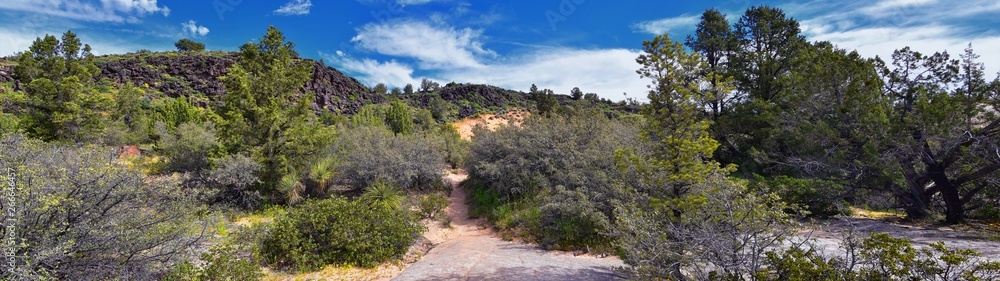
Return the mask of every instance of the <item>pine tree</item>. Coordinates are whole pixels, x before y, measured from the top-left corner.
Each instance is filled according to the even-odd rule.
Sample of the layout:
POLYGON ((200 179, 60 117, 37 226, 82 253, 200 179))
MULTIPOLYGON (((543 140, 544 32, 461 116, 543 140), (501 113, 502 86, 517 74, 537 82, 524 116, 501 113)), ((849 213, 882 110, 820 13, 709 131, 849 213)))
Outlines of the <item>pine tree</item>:
POLYGON ((263 165, 262 179, 266 186, 274 185, 280 179, 281 175, 292 170, 293 159, 289 158, 290 149, 289 145, 298 139, 287 134, 293 129, 308 125, 308 118, 313 115, 309 107, 314 99, 312 93, 305 93, 300 96, 295 92, 310 79, 312 65, 298 58, 298 54, 294 50, 294 43, 286 42, 282 32, 271 25, 258 43, 247 43, 240 47, 240 60, 229 69, 227 76, 220 78, 225 84, 227 91, 221 111, 221 115, 225 120, 221 127, 224 144, 230 153, 250 152, 254 159, 263 165))
POLYGON ((60 40, 51 35, 36 39, 27 51, 19 54, 15 75, 22 81, 27 83, 27 97, 22 106, 27 111, 21 120, 29 135, 46 140, 70 140, 81 141, 96 136, 108 123, 106 112, 114 108, 114 102, 110 96, 92 92, 93 77, 100 72, 94 63, 90 46, 82 43, 72 31, 66 31, 60 40))

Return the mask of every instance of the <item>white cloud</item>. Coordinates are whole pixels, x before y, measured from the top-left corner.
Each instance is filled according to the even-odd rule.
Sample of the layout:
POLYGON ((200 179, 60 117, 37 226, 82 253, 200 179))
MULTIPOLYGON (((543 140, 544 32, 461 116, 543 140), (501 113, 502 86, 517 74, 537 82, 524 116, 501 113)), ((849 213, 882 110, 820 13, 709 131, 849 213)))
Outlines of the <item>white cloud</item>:
POLYGON ((280 15, 308 15, 312 6, 311 0, 293 0, 285 4, 278 9, 273 12, 280 15))
POLYGON ((416 5, 425 4, 431 2, 431 0, 399 0, 396 2, 402 5, 416 5))
POLYGON ((138 22, 140 17, 152 14, 161 14, 165 17, 169 15, 171 10, 167 7, 158 5, 157 0, 103 0, 97 1, 89 0, 45 0, 41 1, 31 0, 6 0, 0 6, 0 10, 7 10, 42 14, 77 20, 101 22, 138 22))
POLYGON ((320 51, 319 56, 342 70, 352 74, 363 83, 370 86, 373 86, 379 83, 384 83, 392 87, 399 87, 401 88, 407 84, 418 84, 419 79, 413 77, 414 69, 408 65, 392 60, 388 62, 380 62, 370 58, 355 59, 347 56, 342 51, 338 50, 335 55, 327 54, 320 51))
POLYGON ((883 17, 890 16, 901 9, 925 6, 930 4, 934 4, 938 0, 882 0, 884 1, 877 2, 871 6, 859 9, 859 11, 869 16, 876 17, 883 17))
POLYGON ((628 93, 628 98, 646 99, 648 81, 641 79, 635 71, 639 68, 634 59, 640 55, 639 51, 624 49, 602 49, 588 50, 565 48, 539 48, 507 60, 489 64, 480 69, 444 71, 438 74, 442 81, 450 81, 489 84, 506 88, 527 91, 533 83, 544 89, 551 89, 557 93, 566 94, 574 87, 578 87, 585 92, 593 92, 604 98, 615 100, 625 100, 624 92, 628 93))
POLYGON ((350 40, 361 48, 377 52, 386 55, 413 58, 419 60, 421 68, 430 69, 472 68, 482 67, 481 58, 495 57, 497 53, 483 47, 483 31, 467 28, 463 29, 441 26, 434 26, 425 22, 410 20, 406 21, 394 21, 382 23, 369 23, 359 29, 357 35, 350 40))
POLYGON ((976 26, 978 17, 992 17, 991 11, 997 11, 1000 7, 994 0, 972 0, 961 7, 946 1, 924 0, 887 0, 871 3, 862 1, 831 6, 817 0, 802 5, 826 8, 806 9, 799 10, 801 15, 790 15, 800 19, 802 31, 810 41, 829 41, 844 49, 857 50, 862 55, 870 57, 879 56, 888 61, 895 50, 908 46, 912 49, 927 54, 946 50, 955 60, 971 42, 975 51, 980 56, 980 61, 986 64, 987 78, 993 78, 1000 69, 1000 49, 990 47, 1000 43, 1000 32, 984 32, 976 26))
POLYGON ((701 15, 692 15, 686 14, 680 16, 643 22, 633 25, 634 29, 647 33, 655 35, 667 34, 682 31, 693 30, 697 23, 700 21, 701 15))
POLYGON ((191 36, 202 37, 208 34, 211 31, 207 27, 203 26, 199 26, 195 20, 190 20, 187 22, 182 23, 182 27, 185 34, 191 36))
MULTIPOLYGON (((172 49, 172 45, 166 44, 168 42, 163 40, 155 41, 136 40, 130 37, 127 38, 115 35, 99 34, 92 34, 88 32, 79 32, 77 34, 82 43, 92 45, 94 55, 119 54, 137 51, 141 49, 146 49, 156 51, 166 51, 172 49)), ((47 34, 53 35, 58 37, 66 31, 62 26, 58 27, 37 27, 28 29, 20 28, 12 28, 8 26, 0 26, 0 56, 10 56, 23 51, 27 50, 34 40, 47 34)))
POLYGON ((429 3, 437 1, 441 1, 439 0, 397 0, 397 3, 404 6, 411 5, 420 5, 429 3))

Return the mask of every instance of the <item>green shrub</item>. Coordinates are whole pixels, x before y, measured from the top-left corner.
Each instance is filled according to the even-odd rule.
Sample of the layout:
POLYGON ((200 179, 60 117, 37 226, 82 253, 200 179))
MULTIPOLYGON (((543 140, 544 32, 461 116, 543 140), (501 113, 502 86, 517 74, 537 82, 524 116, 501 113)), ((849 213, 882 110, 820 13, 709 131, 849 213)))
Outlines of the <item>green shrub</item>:
POLYGON ((578 248, 611 245, 606 234, 613 220, 613 202, 626 196, 620 188, 628 178, 624 177, 615 161, 615 151, 619 149, 640 149, 638 126, 610 119, 595 110, 579 110, 574 117, 529 118, 520 126, 501 126, 495 131, 475 129, 466 166, 470 174, 470 180, 466 182, 470 190, 472 215, 485 216, 500 229, 513 229, 519 232, 515 234, 548 246, 557 245, 561 248, 578 248))
POLYGON ((424 218, 435 218, 445 210, 450 203, 450 202, 447 198, 440 194, 429 194, 423 195, 418 198, 418 208, 423 219, 424 218))
POLYGON ((364 126, 346 130, 340 134, 341 138, 330 149, 330 154, 340 158, 337 167, 343 184, 359 189, 371 186, 379 179, 406 190, 424 190, 441 188, 444 164, 443 142, 438 138, 431 136, 395 134, 384 127, 364 126))
POLYGON ((495 217, 489 216, 497 209, 504 204, 503 203, 502 199, 498 193, 487 188, 474 179, 470 179, 464 182, 464 186, 470 190, 468 199, 470 202, 470 216, 474 218, 486 217, 491 220, 495 220, 495 217))
POLYGON ((169 281, 226 281, 230 280, 247 281, 261 280, 264 275, 260 267, 251 261, 237 257, 238 252, 235 248, 229 245, 212 247, 208 253, 202 254, 201 259, 205 264, 200 268, 188 261, 175 265, 174 270, 162 280, 169 281))
POLYGON ((209 157, 217 152, 220 148, 220 144, 215 136, 215 131, 214 126, 211 122, 199 123, 184 123, 180 124, 174 129, 169 129, 164 122, 157 122, 155 126, 155 131, 159 138, 156 144, 157 149, 167 158, 166 172, 198 171, 208 168, 209 164, 209 157))
POLYGON ((115 161, 109 161, 107 149, 93 146, 55 145, 27 139, 19 134, 0 137, 0 176, 2 182, 16 185, 13 206, 7 201, 0 202, 0 206, 5 210, 16 207, 18 214, 10 229, 15 229, 18 240, 13 249, 16 253, 17 271, 0 270, 0 280, 143 280, 159 274, 185 252, 199 243, 204 229, 196 216, 205 209, 192 196, 170 181, 150 180, 139 171, 115 161))
POLYGON ((540 224, 541 228, 539 242, 543 245, 557 245, 564 248, 568 246, 610 247, 610 239, 603 235, 611 229, 610 221, 586 195, 578 191, 568 190, 558 185, 554 194, 545 198, 544 203, 540 208, 541 218, 540 224))
POLYGON ((851 211, 847 202, 842 199, 835 197, 844 192, 845 188, 835 182, 820 180, 795 178, 784 176, 766 178, 756 174, 753 182, 754 188, 778 194, 784 202, 795 205, 805 206, 810 216, 827 217, 838 215, 849 215, 851 211))
POLYGON ((256 185, 260 184, 259 174, 263 166, 246 156, 241 154, 229 155, 214 161, 214 168, 208 173, 207 182, 213 187, 219 190, 214 202, 221 202, 230 204, 247 209, 254 209, 262 203, 263 198, 259 192, 253 189, 256 185))
POLYGON ((383 205, 368 205, 362 200, 349 201, 343 198, 332 198, 323 200, 310 200, 290 209, 287 213, 276 218, 270 227, 270 231, 263 237, 260 247, 261 256, 265 262, 275 266, 292 268, 301 271, 315 270, 330 264, 350 265, 372 267, 384 262, 401 257, 422 229, 404 210, 383 205))

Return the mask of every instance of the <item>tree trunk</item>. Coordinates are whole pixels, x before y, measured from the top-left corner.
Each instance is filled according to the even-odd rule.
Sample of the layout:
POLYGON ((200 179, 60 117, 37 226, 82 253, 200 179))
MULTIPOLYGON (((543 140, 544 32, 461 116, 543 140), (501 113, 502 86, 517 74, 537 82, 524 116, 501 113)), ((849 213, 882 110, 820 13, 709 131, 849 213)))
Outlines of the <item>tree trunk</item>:
POLYGON ((946 217, 945 222, 949 224, 955 224, 964 222, 964 205, 957 186, 950 180, 941 165, 930 165, 927 170, 929 176, 941 194, 944 200, 946 208, 946 217))

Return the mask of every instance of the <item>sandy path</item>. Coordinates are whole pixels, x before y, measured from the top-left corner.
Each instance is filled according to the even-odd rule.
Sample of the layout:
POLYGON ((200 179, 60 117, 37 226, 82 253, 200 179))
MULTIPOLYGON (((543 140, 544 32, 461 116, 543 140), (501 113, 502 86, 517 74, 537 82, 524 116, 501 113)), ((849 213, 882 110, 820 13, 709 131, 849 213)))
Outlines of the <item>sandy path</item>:
POLYGON ((623 266, 622 262, 616 258, 600 258, 589 256, 573 256, 569 254, 543 251, 533 246, 502 240, 493 236, 492 232, 485 226, 486 222, 469 218, 468 206, 465 202, 466 192, 457 185, 468 176, 461 174, 449 174, 446 179, 451 183, 453 190, 450 197, 452 203, 446 210, 454 229, 430 229, 425 237, 433 243, 438 244, 419 261, 411 265, 393 280, 616 280, 624 278, 611 269, 615 266, 623 266))

